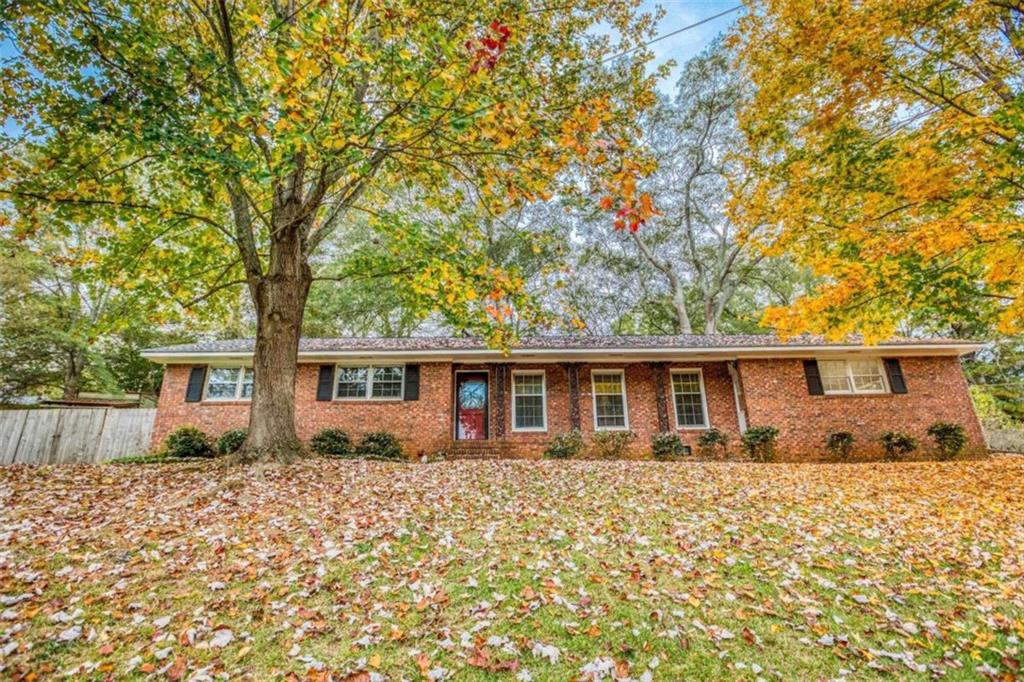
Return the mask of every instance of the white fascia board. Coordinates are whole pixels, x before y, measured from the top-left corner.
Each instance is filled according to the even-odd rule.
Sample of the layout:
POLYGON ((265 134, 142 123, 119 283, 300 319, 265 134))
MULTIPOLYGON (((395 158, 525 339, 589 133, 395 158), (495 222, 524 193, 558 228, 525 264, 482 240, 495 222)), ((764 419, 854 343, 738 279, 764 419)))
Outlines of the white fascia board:
MULTIPOLYGON (((298 358, 300 362, 378 361, 382 359, 407 362, 500 362, 521 363, 586 361, 590 362, 661 361, 683 360, 692 361, 718 361, 742 359, 761 359, 785 357, 808 357, 861 355, 876 356, 958 356, 978 351, 984 344, 967 342, 943 344, 857 345, 825 345, 707 348, 694 348, 552 349, 513 349, 509 355, 491 349, 480 349, 456 351, 443 349, 418 351, 398 350, 381 350, 299 351, 298 358)), ((251 361, 252 353, 223 352, 142 352, 143 357, 160 364, 190 364, 214 362, 251 361)))

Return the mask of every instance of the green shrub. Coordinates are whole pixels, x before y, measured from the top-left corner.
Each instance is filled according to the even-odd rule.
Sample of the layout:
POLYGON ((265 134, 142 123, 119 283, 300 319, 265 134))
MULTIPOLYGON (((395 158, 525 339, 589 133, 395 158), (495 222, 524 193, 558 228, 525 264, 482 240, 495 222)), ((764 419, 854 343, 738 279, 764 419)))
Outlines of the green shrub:
POLYGON ((405 459, 401 444, 394 434, 384 431, 367 433, 360 441, 355 450, 356 456, 368 459, 393 460, 401 460, 405 459))
POLYGON ((709 458, 713 458, 719 454, 724 459, 727 454, 728 436, 723 432, 716 428, 710 428, 702 433, 697 439, 697 443, 702 455, 709 458))
POLYGON ((687 454, 687 450, 678 434, 669 432, 654 434, 651 439, 652 451, 653 458, 660 461, 664 461, 676 459, 687 454))
POLYGON ((626 450, 630 442, 636 437, 632 431, 596 431, 591 438, 591 452, 597 459, 621 459, 626 454, 626 450))
POLYGON ((929 427, 927 432, 936 442, 941 459, 951 459, 961 454, 967 442, 965 430, 961 425, 947 422, 936 422, 929 427))
POLYGON ((211 457, 215 454, 207 435, 197 428, 190 426, 183 426, 171 432, 165 440, 163 452, 166 456, 175 458, 196 457, 211 457))
POLYGON ((832 455, 846 460, 851 454, 855 438, 851 432, 845 431, 836 431, 828 434, 826 438, 826 448, 832 455))
POLYGON ((896 460, 903 456, 912 452, 917 448, 917 442, 913 437, 907 434, 893 431, 888 431, 882 435, 880 439, 886 452, 886 458, 890 460, 896 460))
POLYGON ((550 459, 568 459, 576 457, 582 452, 584 445, 583 435, 579 429, 574 430, 556 435, 552 440, 544 452, 544 457, 550 459))
POLYGON ((352 455, 352 446, 350 437, 345 431, 333 428, 328 428, 322 430, 313 436, 310 442, 311 449, 316 453, 323 456, 338 456, 342 457, 352 455))
POLYGON ((775 426, 758 426, 748 428, 741 438, 741 446, 745 455, 759 462, 767 462, 775 457, 775 444, 779 431, 775 426))
POLYGON ((247 430, 239 428, 226 431, 217 439, 216 446, 217 452, 222 455, 226 455, 236 452, 242 445, 247 435, 247 430))

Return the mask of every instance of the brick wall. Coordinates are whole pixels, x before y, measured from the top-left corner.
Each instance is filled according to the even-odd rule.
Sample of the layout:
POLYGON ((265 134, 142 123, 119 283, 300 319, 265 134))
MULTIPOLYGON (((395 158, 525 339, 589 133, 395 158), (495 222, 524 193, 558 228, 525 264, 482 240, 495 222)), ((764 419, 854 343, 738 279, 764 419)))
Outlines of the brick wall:
POLYGON ((824 439, 830 431, 841 430, 853 432, 855 440, 853 457, 860 459, 876 459, 885 454, 877 438, 888 429, 909 433, 920 441, 918 456, 931 456, 927 449, 933 441, 926 434, 927 428, 936 421, 947 421, 961 424, 967 432, 970 451, 984 452, 984 441, 958 357, 899 357, 908 392, 903 394, 853 395, 809 395, 802 363, 800 359, 740 360, 739 365, 749 426, 772 425, 780 429, 778 448, 785 459, 813 460, 826 458, 824 439))
MULTIPOLYGON (((925 444, 930 442, 924 430, 938 420, 961 423, 967 431, 972 449, 983 450, 984 443, 957 357, 920 357, 900 359, 909 391, 907 395, 813 396, 808 394, 801 360, 741 360, 738 366, 744 389, 748 421, 752 425, 774 425, 780 429, 779 448, 782 459, 818 459, 825 456, 824 437, 831 430, 847 430, 856 434, 855 457, 878 458, 883 454, 876 438, 887 429, 909 432, 925 444)), ((552 437, 570 430, 570 400, 566 370, 561 364, 511 364, 506 375, 504 411, 496 408, 497 366, 441 363, 421 363, 420 398, 415 401, 315 401, 318 364, 300 364, 296 384, 296 418, 299 437, 307 439, 325 427, 343 428, 356 438, 369 431, 384 429, 397 434, 409 455, 428 454, 444 449, 451 440, 453 401, 453 370, 489 369, 491 402, 489 432, 492 438, 501 430, 498 420, 503 418, 505 439, 516 447, 504 451, 520 457, 540 457, 552 437), (525 432, 512 430, 511 371, 544 368, 547 388, 547 431, 525 432)), ((637 435, 630 448, 631 457, 648 456, 651 436, 659 432, 655 372, 664 372, 669 424, 696 453, 696 441, 702 429, 676 429, 669 373, 673 369, 702 369, 710 424, 728 434, 732 449, 738 447, 739 429, 731 379, 725 362, 696 363, 611 363, 579 365, 581 429, 588 438, 594 431, 590 373, 596 369, 624 369, 629 427, 637 435)), ((184 402, 190 366, 184 365, 167 366, 153 433, 153 447, 157 448, 172 428, 191 424, 214 436, 228 429, 247 426, 249 402, 184 402)))
MULTIPOLYGON (((420 367, 420 398, 414 401, 363 400, 359 401, 316 401, 316 393, 319 364, 299 364, 296 380, 296 422, 299 438, 308 439, 325 427, 340 428, 346 431, 355 439, 372 430, 388 430, 398 435, 409 455, 426 454, 442 449, 448 443, 452 408, 451 363, 422 363, 420 367)), ((249 401, 209 401, 190 403, 184 401, 190 365, 168 365, 164 376, 153 433, 152 448, 157 449, 170 431, 185 424, 196 426, 208 434, 215 436, 230 428, 245 428, 248 423, 249 401)))
MULTIPOLYGON (((665 363, 657 369, 648 363, 616 363, 581 364, 579 369, 581 430, 588 439, 594 431, 591 371, 603 369, 624 370, 629 428, 636 436, 630 447, 630 457, 649 456, 651 437, 660 431, 657 409, 655 371, 664 372, 669 424, 669 430, 674 431, 696 452, 696 440, 704 429, 676 429, 669 373, 674 369, 702 369, 710 424, 728 434, 733 443, 737 442, 739 429, 731 380, 725 362, 665 363)), ((512 364, 504 391, 507 405, 502 416, 500 410, 491 409, 489 429, 492 436, 500 430, 498 420, 504 417, 505 439, 516 444, 515 455, 521 457, 540 457, 554 435, 571 431, 570 400, 566 370, 561 364, 512 364), (543 432, 531 431, 513 431, 512 426, 511 391, 511 375, 513 371, 544 369, 547 393, 547 430, 543 432)), ((493 406, 499 392, 496 384, 498 373, 491 368, 490 400, 493 406)), ((489 369, 486 365, 456 365, 455 369, 467 371, 489 369)))

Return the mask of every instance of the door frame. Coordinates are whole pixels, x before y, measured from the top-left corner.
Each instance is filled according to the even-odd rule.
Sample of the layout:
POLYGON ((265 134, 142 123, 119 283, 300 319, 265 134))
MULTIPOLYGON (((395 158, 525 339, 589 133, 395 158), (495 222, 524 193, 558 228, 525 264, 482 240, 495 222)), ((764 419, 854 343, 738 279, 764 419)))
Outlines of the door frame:
POLYGON ((451 431, 453 440, 468 440, 458 438, 458 404, 459 374, 483 374, 486 378, 486 399, 484 411, 484 441, 490 440, 490 399, 491 377, 490 369, 485 368, 481 369, 454 369, 452 397, 452 410, 451 431))

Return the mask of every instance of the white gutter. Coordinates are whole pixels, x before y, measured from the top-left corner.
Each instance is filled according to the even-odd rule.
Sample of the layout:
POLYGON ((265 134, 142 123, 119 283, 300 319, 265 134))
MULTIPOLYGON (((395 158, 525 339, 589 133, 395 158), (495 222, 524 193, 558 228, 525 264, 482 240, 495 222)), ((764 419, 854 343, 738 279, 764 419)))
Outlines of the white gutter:
MULTIPOLYGON (((508 355, 492 349, 375 350, 361 349, 325 351, 299 351, 298 360, 306 362, 352 360, 370 360, 380 358, 408 361, 459 362, 475 362, 494 361, 528 363, 533 362, 578 361, 585 358, 591 361, 611 362, 631 360, 671 360, 684 358, 691 361, 710 360, 730 360, 744 358, 803 357, 858 354, 876 356, 884 355, 907 356, 963 355, 979 350, 984 344, 966 343, 896 344, 869 346, 850 344, 700 348, 597 348, 580 349, 552 348, 535 349, 513 348, 508 355)), ((140 355, 156 363, 171 364, 241 360, 252 360, 252 351, 175 352, 145 351, 140 355)))

